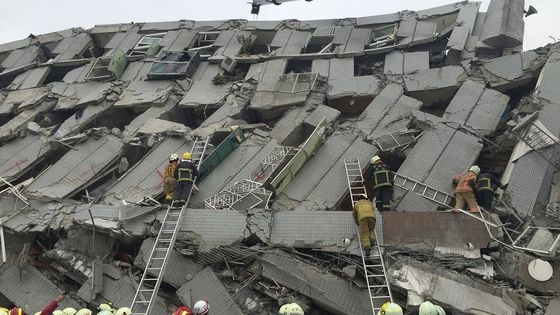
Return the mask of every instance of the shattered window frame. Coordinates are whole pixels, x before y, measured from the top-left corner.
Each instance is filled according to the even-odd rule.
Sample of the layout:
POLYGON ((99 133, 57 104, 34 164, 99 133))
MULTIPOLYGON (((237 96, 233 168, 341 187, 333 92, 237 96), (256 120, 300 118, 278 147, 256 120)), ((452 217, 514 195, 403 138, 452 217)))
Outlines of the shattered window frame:
POLYGON ((190 77, 195 72, 200 60, 199 52, 167 50, 161 50, 152 65, 148 74, 148 79, 153 80, 162 79, 185 78, 190 77))
POLYGON ((397 32, 398 32, 398 23, 393 23, 388 25, 378 27, 372 29, 372 35, 370 41, 371 42, 367 45, 367 49, 374 49, 381 48, 389 46, 394 46, 397 32), (382 35, 378 37, 376 33, 380 32, 382 33, 387 30, 391 30, 386 34, 382 35))
POLYGON ((415 142, 420 138, 424 131, 418 130, 398 130, 393 132, 382 134, 378 136, 372 140, 379 148, 381 151, 385 152, 394 149, 402 147, 415 142), (384 146, 388 143, 381 140, 384 139, 393 140, 394 145, 390 146, 384 146), (403 137, 410 141, 405 142, 399 141, 399 137, 403 137))
POLYGON ((163 32, 161 33, 157 33, 145 35, 139 40, 129 54, 129 56, 142 56, 153 55, 159 51, 159 44, 167 33, 163 32), (150 49, 154 51, 150 54, 150 49), (148 43, 144 43, 144 41, 148 41, 148 43))
POLYGON ((274 85, 272 92, 284 93, 293 94, 293 93, 309 91, 313 90, 316 88, 318 73, 310 72, 305 73, 297 73, 283 74, 279 76, 274 85))
POLYGON ((315 30, 309 37, 305 50, 307 54, 324 54, 331 53, 333 48, 333 44, 332 42, 336 34, 341 28, 341 26, 329 26, 327 27, 320 27, 315 29, 315 30), (319 51, 315 52, 309 52, 308 50, 309 46, 317 46, 317 45, 322 47, 319 51))

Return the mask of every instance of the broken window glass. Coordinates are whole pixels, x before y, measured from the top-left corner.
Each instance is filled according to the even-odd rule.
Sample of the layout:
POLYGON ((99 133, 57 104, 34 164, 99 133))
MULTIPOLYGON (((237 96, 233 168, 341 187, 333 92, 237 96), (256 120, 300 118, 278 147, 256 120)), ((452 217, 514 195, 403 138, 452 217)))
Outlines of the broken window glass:
POLYGON ((121 49, 117 49, 111 58, 101 57, 97 58, 92 67, 88 73, 86 77, 87 80, 104 80, 106 81, 120 78, 126 67, 127 63, 127 59, 125 53, 121 49))
POLYGON ((312 90, 316 87, 316 83, 318 75, 317 73, 293 73, 291 74, 286 74, 280 75, 275 84, 273 91, 276 92, 289 93, 293 93, 312 90))
POLYGON ((397 24, 390 24, 373 29, 372 36, 369 45, 368 43, 368 48, 372 49, 384 47, 393 45, 396 37, 397 29, 398 31, 397 24))
POLYGON ((341 27, 339 26, 333 26, 329 27, 322 27, 315 29, 307 44, 305 52, 308 53, 330 53, 332 49, 332 42, 336 33, 341 27))
POLYGON ((379 147, 381 151, 388 151, 392 149, 398 148, 408 144, 416 141, 420 137, 421 131, 415 130, 400 130, 391 133, 379 136, 374 139, 373 140, 378 147, 379 147))
POLYGON ((129 55, 132 56, 153 56, 158 52, 160 47, 159 44, 165 35, 167 33, 157 33, 143 36, 138 42, 132 50, 129 55))
POLYGON ((164 50, 159 53, 148 74, 148 79, 162 79, 181 78, 190 77, 195 71, 200 59, 198 52, 178 51, 170 51, 164 50))

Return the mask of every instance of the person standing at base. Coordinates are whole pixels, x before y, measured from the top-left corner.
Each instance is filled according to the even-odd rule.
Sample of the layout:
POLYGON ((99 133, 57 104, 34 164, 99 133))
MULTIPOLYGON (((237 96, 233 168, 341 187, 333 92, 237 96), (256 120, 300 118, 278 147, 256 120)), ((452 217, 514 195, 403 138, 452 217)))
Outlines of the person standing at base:
POLYGON ((191 190, 194 181, 198 175, 197 167, 192 163, 191 156, 191 152, 185 152, 182 156, 181 162, 177 164, 174 172, 174 176, 176 180, 176 188, 174 200, 174 206, 181 206, 185 204, 191 190))

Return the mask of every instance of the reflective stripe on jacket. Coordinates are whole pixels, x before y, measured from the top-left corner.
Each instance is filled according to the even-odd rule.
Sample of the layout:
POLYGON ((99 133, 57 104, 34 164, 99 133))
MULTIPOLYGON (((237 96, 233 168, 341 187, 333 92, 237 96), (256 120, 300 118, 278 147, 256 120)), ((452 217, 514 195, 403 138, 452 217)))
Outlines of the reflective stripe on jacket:
POLYGON ((373 167, 372 177, 374 184, 374 189, 387 186, 392 186, 390 170, 389 169, 384 163, 377 163, 379 164, 374 164, 373 167))
POLYGON ((359 222, 361 220, 365 218, 375 218, 375 206, 369 200, 365 199, 360 199, 355 205, 353 209, 353 215, 355 222, 359 222))
POLYGON ((472 192, 474 191, 472 186, 471 185, 472 182, 476 183, 477 177, 478 176, 474 173, 470 171, 463 175, 459 175, 454 178, 454 181, 457 185, 455 192, 472 192))
POLYGON ((478 191, 487 190, 492 191, 494 190, 492 186, 491 179, 489 178, 478 178, 477 183, 477 189, 478 191))
POLYGON ((198 172, 196 168, 192 162, 184 160, 177 164, 177 165, 174 172, 174 176, 177 180, 177 182, 188 181, 193 182, 195 177, 198 176, 198 172))

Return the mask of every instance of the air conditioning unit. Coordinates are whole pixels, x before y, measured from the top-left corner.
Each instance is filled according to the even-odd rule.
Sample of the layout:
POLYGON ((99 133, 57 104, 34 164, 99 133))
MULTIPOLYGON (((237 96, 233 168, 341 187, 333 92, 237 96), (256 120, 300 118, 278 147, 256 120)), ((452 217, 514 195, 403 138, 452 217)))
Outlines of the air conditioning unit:
POLYGON ((224 60, 221 62, 220 67, 224 69, 225 71, 229 72, 233 72, 237 64, 237 61, 231 57, 225 56, 224 60))

